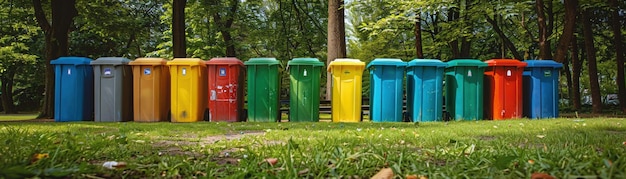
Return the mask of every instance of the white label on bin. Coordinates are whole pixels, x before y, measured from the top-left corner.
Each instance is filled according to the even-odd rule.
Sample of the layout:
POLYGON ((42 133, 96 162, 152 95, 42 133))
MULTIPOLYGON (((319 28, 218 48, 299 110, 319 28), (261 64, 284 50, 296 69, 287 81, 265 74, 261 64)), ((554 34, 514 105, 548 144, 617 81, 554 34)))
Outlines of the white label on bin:
POLYGON ((506 74, 509 78, 512 74, 511 73, 511 70, 507 70, 507 74, 506 74))
POLYGON ((186 68, 182 68, 181 72, 182 70, 182 75, 185 76, 186 74, 186 68))
POLYGON ((468 74, 467 75, 468 77, 472 77, 472 73, 471 70, 468 70, 468 74))
POLYGON ((151 73, 151 69, 149 68, 145 68, 143 72, 145 76, 146 75, 150 75, 151 73))
POLYGON ((220 68, 219 71, 219 76, 226 76, 226 68, 220 68))
POLYGON ((111 69, 109 68, 104 68, 104 75, 111 75, 111 69))
POLYGON ((68 68, 67 70, 67 74, 70 75, 71 75, 71 68, 68 68))
POLYGON ((545 70, 544 73, 544 77, 551 77, 551 71, 549 70, 545 70))
POLYGON ((307 76, 307 72, 305 68, 303 74, 303 76, 307 77, 305 76, 307 76))
POLYGON ((216 91, 215 90, 211 90, 210 99, 210 100, 215 101, 216 99, 216 91))

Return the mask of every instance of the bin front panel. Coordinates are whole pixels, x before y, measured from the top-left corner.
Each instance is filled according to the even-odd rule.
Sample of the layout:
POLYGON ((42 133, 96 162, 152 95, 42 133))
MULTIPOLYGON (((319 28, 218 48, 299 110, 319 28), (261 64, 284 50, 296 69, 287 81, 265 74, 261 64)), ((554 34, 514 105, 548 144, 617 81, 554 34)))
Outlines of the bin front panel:
POLYGON ((248 120, 255 122, 277 122, 280 118, 279 105, 279 82, 278 65, 273 64, 261 65, 254 64, 256 65, 247 65, 248 74, 248 120))
POLYGON ((95 105, 94 114, 94 120, 100 122, 114 122, 127 121, 132 119, 132 85, 132 74, 129 66, 123 65, 93 64, 94 72, 94 107, 95 105))
POLYGON ((331 68, 333 87, 331 106, 332 118, 333 122, 360 122, 362 95, 361 97, 362 90, 362 73, 364 66, 352 65, 337 65, 331 68))
POLYGON ((94 107, 93 96, 93 90, 94 86, 93 81, 93 70, 91 66, 86 64, 53 64, 55 68, 55 121, 59 122, 74 121, 92 120, 94 107))
POLYGON ((403 118, 402 114, 403 106, 403 94, 402 92, 403 88, 404 66, 386 65, 374 65, 370 67, 370 89, 371 93, 370 102, 371 103, 370 110, 371 110, 370 119, 375 122, 401 122, 403 118))
POLYGON ((165 64, 164 60, 159 64, 147 64, 149 65, 138 64, 132 66, 133 72, 133 95, 134 121, 143 122, 149 122, 168 121, 168 115, 170 107, 170 75, 169 68, 165 64))
POLYGON ((524 116, 531 118, 553 118, 558 117, 558 69, 551 67, 533 67, 523 72, 524 84, 524 94, 529 96, 528 100, 524 101, 524 116))
POLYGON ((414 122, 419 122, 442 121, 443 93, 443 77, 445 66, 410 66, 407 70, 407 109, 410 120, 414 122))
POLYGON ((484 84, 485 87, 484 92, 485 105, 484 112, 486 118, 491 119, 498 120, 514 118, 520 118, 522 115, 523 106, 522 101, 523 92, 522 91, 522 74, 526 63, 513 59, 495 59, 486 61, 488 65, 485 71, 484 84))
POLYGON ((320 88, 321 66, 305 65, 293 65, 289 67, 290 75, 290 89, 289 120, 294 122, 305 121, 315 122, 319 121, 319 112, 320 88))
POLYGON ((206 107, 206 84, 207 78, 204 64, 200 65, 198 60, 194 62, 188 63, 190 65, 181 64, 180 62, 171 64, 168 62, 170 66, 171 82, 171 122, 194 122, 203 120, 206 107))
POLYGON ((484 69, 483 67, 467 66, 457 66, 455 67, 450 67, 446 69, 446 109, 457 120, 479 120, 483 118, 483 77, 484 69))
POLYGON ((241 98, 244 96, 240 96, 243 87, 242 74, 243 70, 240 65, 218 64, 207 64, 208 73, 209 77, 208 82, 209 87, 208 96, 209 119, 212 121, 221 121, 234 122, 241 121, 242 115, 241 116, 242 108, 241 98))

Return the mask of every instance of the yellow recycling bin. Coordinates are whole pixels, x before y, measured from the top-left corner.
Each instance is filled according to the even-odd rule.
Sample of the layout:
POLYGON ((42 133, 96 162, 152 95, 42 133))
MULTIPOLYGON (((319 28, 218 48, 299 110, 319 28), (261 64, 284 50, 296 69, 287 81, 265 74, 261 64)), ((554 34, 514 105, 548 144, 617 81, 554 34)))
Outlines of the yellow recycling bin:
POLYGON ((362 74, 365 67, 365 63, 357 59, 337 59, 329 63, 327 70, 332 73, 332 95, 331 104, 332 122, 360 122, 361 117, 362 89, 362 74))
POLYGON ((176 58, 166 64, 170 66, 171 86, 171 122, 191 122, 202 121, 205 117, 207 103, 206 98, 207 100, 206 92, 207 84, 206 65, 201 59, 193 58, 176 58))

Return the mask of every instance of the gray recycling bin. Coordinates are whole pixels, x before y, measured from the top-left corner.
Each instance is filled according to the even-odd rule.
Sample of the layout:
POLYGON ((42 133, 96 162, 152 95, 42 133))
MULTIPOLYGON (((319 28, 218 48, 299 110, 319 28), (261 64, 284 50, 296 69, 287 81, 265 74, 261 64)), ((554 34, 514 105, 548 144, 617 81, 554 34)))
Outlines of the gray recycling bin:
POLYGON ((121 57, 103 57, 91 62, 94 70, 94 118, 96 122, 110 122, 131 121, 133 117, 133 104, 132 89, 133 85, 132 80, 132 68, 128 64, 131 60, 121 57))

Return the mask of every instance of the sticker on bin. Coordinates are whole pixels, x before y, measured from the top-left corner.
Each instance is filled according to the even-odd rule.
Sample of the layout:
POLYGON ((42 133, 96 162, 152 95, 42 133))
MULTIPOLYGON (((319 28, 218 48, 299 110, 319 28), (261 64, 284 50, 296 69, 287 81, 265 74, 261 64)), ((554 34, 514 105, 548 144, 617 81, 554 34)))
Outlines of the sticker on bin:
POLYGON ((305 68, 304 70, 303 72, 303 76, 307 77, 305 76, 307 76, 307 72, 305 68))
POLYGON ((151 68, 145 68, 143 72, 145 76, 146 75, 150 75, 151 73, 151 68))
POLYGON ((472 77, 472 73, 471 70, 468 70, 468 74, 467 75, 468 77, 472 77))
POLYGON ((186 74, 186 68, 182 68, 181 72, 182 70, 182 75, 185 76, 186 74))
POLYGON ((507 74, 506 74, 509 78, 512 74, 511 73, 511 70, 507 70, 507 74))
POLYGON ((547 77, 551 77, 551 70, 545 70, 544 72, 544 76, 547 77))
POLYGON ((72 69, 68 68, 67 73, 69 75, 71 75, 71 70, 72 69))
POLYGON ((111 69, 109 68, 104 68, 104 73, 102 74, 107 75, 111 75, 111 69))
POLYGON ((224 68, 220 68, 219 71, 219 76, 226 76, 226 69, 224 68))

